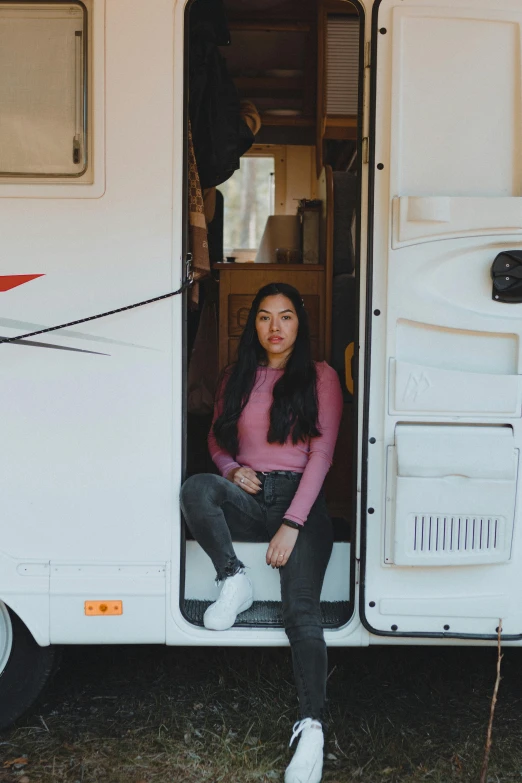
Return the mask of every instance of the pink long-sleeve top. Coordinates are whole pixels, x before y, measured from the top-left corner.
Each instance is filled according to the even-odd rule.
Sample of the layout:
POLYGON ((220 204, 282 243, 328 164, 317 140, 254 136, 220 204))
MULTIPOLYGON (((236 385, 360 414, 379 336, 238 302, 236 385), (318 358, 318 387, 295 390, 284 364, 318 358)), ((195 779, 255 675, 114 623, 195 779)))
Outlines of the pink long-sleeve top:
MULTIPOLYGON (((283 470, 304 473, 300 484, 284 517, 303 526, 320 491, 327 473, 331 465, 342 412, 343 401, 340 383, 336 373, 326 362, 316 363, 317 379, 318 425, 320 436, 293 444, 290 437, 284 445, 277 443, 268 443, 267 438, 274 386, 284 370, 259 366, 252 392, 238 422, 238 452, 234 457, 219 446, 211 428, 208 439, 210 454, 222 476, 226 477, 232 469, 244 466, 260 472, 283 470)), ((223 411, 223 399, 220 393, 216 402, 213 422, 223 411)))

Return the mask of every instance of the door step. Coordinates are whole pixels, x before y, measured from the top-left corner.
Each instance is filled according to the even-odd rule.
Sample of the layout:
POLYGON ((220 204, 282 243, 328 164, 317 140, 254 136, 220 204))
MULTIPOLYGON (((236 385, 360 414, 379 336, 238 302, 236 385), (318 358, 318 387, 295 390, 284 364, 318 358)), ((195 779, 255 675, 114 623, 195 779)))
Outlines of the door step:
MULTIPOLYGON (((250 608, 239 615, 234 627, 249 627, 254 626, 283 627, 281 601, 255 601, 250 608)), ((338 627, 348 622, 352 614, 352 607, 349 601, 322 601, 321 606, 323 627, 327 628, 338 627)), ((212 601, 190 599, 184 601, 184 614, 190 622, 196 625, 203 626, 203 614, 212 601)))

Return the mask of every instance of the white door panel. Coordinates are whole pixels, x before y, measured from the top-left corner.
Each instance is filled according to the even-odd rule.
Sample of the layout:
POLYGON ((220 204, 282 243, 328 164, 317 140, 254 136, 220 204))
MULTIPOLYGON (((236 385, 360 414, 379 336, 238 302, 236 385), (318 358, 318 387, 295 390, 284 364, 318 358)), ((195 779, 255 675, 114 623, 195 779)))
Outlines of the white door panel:
POLYGON ((518 307, 499 306, 492 298, 491 266, 496 256, 503 251, 522 247, 522 239, 507 239, 503 236, 502 241, 492 242, 491 237, 439 242, 435 241, 419 246, 406 247, 392 256, 397 261, 387 269, 380 269, 378 277, 374 277, 374 298, 380 295, 387 282, 399 293, 403 289, 403 294, 390 301, 389 306, 396 308, 398 318, 406 306, 415 321, 426 322, 426 304, 430 306, 430 321, 436 316, 435 325, 453 328, 501 332, 510 322, 517 324, 520 318, 518 307), (448 307, 459 313, 450 317, 448 307))
POLYGON ((408 245, 442 239, 492 234, 522 234, 522 197, 460 197, 438 196, 431 197, 421 196, 402 196, 393 199, 393 237, 392 244, 394 249, 408 245))
POLYGON ((375 109, 371 360, 368 423, 367 526, 366 531, 364 613, 368 626, 378 633, 407 634, 494 635, 500 618, 506 635, 522 634, 519 565, 522 555, 518 458, 522 442, 521 304, 501 304, 492 299, 491 265, 501 250, 522 248, 522 173, 520 141, 522 137, 521 62, 522 0, 473 0, 382 0, 378 7, 375 109))
POLYGON ((414 364, 391 360, 389 387, 390 391, 389 410, 390 414, 408 412, 413 415, 426 413, 439 416, 454 414, 465 416, 476 414, 505 417, 518 416, 521 404, 521 376, 492 375, 481 373, 473 373, 442 369, 422 364, 414 364))
POLYGON ((521 106, 521 87, 519 62, 522 10, 519 3, 502 3, 507 10, 498 10, 498 0, 468 2, 465 7, 449 2, 409 3, 386 0, 380 6, 379 18, 391 34, 387 41, 393 48, 391 55, 392 77, 392 169, 397 195, 432 196, 519 196, 521 192, 520 128, 521 106))

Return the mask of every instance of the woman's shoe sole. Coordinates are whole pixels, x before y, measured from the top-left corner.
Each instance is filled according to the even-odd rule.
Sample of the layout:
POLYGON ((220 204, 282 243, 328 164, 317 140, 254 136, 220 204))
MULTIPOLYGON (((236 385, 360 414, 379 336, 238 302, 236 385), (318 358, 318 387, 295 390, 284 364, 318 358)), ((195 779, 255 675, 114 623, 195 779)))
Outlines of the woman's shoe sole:
POLYGON ((236 615, 232 623, 232 624, 217 628, 208 626, 204 622, 204 627, 208 630, 223 631, 232 628, 235 623, 237 619, 237 616, 251 607, 253 603, 253 598, 246 600, 239 608, 236 615))
POLYGON ((308 774, 308 778, 305 773, 303 777, 296 778, 295 775, 300 774, 292 771, 287 775, 285 772, 285 777, 284 779, 285 783, 298 783, 298 781, 308 781, 312 780, 321 781, 322 779, 322 765, 321 765, 319 777, 311 778, 312 773, 316 773, 317 766, 316 764, 308 774))

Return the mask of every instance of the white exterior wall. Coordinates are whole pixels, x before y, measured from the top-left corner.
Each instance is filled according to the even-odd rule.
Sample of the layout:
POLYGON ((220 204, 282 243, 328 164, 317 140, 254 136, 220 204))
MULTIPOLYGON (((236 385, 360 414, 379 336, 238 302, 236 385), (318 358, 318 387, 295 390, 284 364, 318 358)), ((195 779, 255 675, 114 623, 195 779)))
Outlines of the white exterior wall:
MULTIPOLYGON (((86 642, 96 622, 106 621, 103 632, 105 640, 160 641, 165 639, 165 572, 170 553, 172 529, 179 519, 177 503, 180 469, 181 302, 178 298, 44 337, 41 342, 82 352, 23 345, 4 345, 1 372, 2 437, 3 519, 0 550, 9 563, 42 564, 39 576, 11 578, 9 568, 0 570, 0 594, 31 626, 38 615, 38 641, 74 641, 78 633, 86 642), (138 619, 126 610, 121 618, 84 618, 82 600, 109 597, 145 594, 138 619), (113 574, 100 579, 99 564, 117 564, 113 574), (42 620, 50 583, 51 596, 50 623, 42 620), (119 565, 130 567, 130 573, 120 577, 119 565), (30 594, 38 592, 38 608, 30 594)), ((92 91, 96 108, 105 107, 104 124, 94 119, 95 188, 79 184, 21 185, 24 197, 10 198, 14 185, 0 185, 1 274, 41 273, 45 276, 2 294, 1 333, 10 337, 35 328, 72 320, 177 289, 181 278, 181 99, 174 112, 174 77, 180 93, 183 61, 174 72, 172 0, 149 3, 94 0, 96 47, 97 60, 92 91), (174 126, 178 153, 173 164, 174 126)))
MULTIPOLYGON (((0 397, 6 414, 0 426, 6 447, 0 460, 0 470, 5 478, 0 543, 0 597, 21 616, 40 643, 163 642, 174 644, 287 644, 283 629, 236 629, 220 635, 188 624, 179 611, 180 520, 178 498, 181 475, 182 310, 180 297, 161 303, 44 336, 34 345, 4 345, 0 397), (123 600, 122 616, 92 618, 84 613, 85 600, 123 600)), ((93 0, 90 6, 95 65, 91 83, 93 184, 0 181, 0 275, 43 274, 39 278, 2 294, 0 333, 8 337, 139 301, 178 288, 182 275, 181 253, 183 158, 183 4, 165 0, 152 3, 93 0)), ((356 626, 345 632, 329 632, 333 643, 343 643, 356 626)), ((360 629, 349 643, 362 644, 360 629)))

